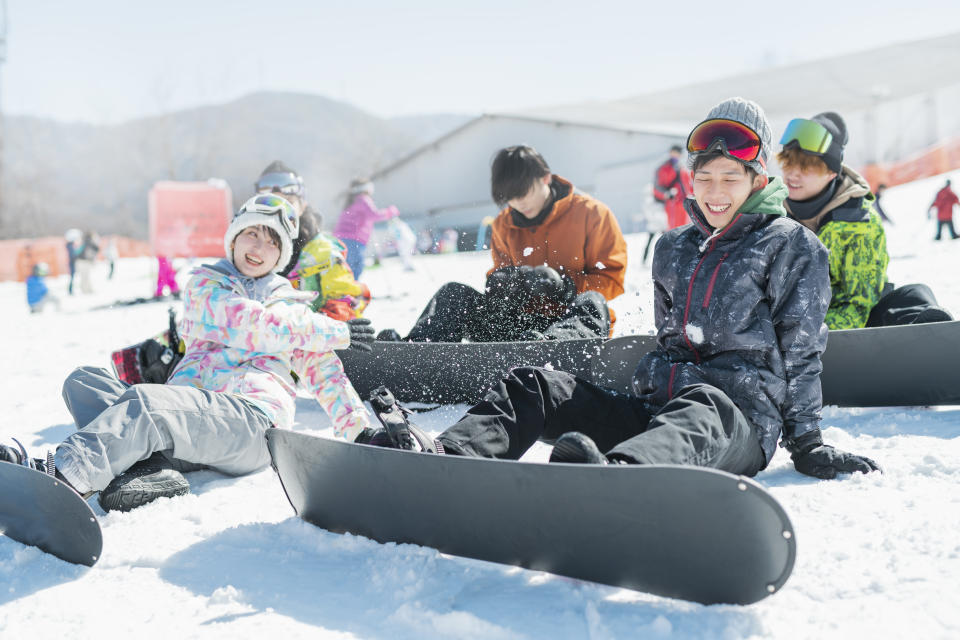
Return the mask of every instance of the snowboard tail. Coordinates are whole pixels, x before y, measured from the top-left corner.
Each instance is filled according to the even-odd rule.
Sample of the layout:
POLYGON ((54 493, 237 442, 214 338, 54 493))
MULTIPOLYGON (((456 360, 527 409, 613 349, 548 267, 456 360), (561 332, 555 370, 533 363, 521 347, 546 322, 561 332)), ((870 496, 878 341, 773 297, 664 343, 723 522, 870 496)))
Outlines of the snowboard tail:
POLYGON ((790 576, 797 546, 789 518, 773 497, 754 481, 718 471, 680 466, 611 466, 532 463, 416 453, 337 441, 273 428, 266 434, 274 465, 295 512, 306 521, 334 532, 351 532, 381 542, 411 543, 431 547, 445 553, 510 565, 702 603, 753 603, 780 589, 790 576))

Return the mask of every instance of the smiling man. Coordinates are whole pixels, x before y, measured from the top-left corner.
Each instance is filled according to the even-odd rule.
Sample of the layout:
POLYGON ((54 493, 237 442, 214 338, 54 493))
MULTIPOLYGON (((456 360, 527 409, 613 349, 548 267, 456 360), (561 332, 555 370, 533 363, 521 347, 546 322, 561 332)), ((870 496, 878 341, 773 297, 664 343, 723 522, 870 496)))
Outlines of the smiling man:
POLYGON ((845 122, 838 113, 824 112, 807 119, 794 119, 787 126, 780 142, 784 146, 777 156, 789 194, 784 203, 789 216, 814 232, 828 249, 832 298, 826 317, 826 324, 831 329, 846 329, 877 326, 944 321, 952 319, 952 315, 938 306, 935 296, 926 284, 912 284, 897 288, 887 281, 888 256, 884 229, 874 205, 875 199, 866 180, 843 163, 844 146, 849 141, 845 122))
MULTIPOLYGON (((544 158, 532 147, 520 145, 499 150, 491 165, 491 194, 494 201, 504 207, 492 224, 491 248, 493 267, 489 270, 483 293, 458 282, 447 283, 433 296, 406 339, 412 341, 459 341, 465 338, 478 342, 608 337, 615 317, 606 303, 622 293, 627 261, 626 244, 614 215, 604 203, 576 190, 570 182, 552 173, 544 158)), ((400 339, 394 330, 386 330, 379 339, 400 339)))

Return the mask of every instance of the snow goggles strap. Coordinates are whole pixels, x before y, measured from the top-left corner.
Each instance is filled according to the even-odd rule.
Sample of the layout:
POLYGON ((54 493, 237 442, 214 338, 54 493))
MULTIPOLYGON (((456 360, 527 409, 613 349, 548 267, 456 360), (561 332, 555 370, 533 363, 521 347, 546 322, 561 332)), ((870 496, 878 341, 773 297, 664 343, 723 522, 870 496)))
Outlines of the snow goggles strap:
POLYGON ((280 196, 269 194, 263 194, 248 202, 238 211, 235 217, 250 212, 265 215, 276 215, 280 220, 281 225, 289 235, 290 239, 298 237, 299 232, 299 218, 296 211, 290 203, 280 196))
POLYGON ((745 162, 750 162, 756 160, 760 154, 761 146, 760 136, 754 131, 742 123, 726 119, 709 119, 698 124, 691 132, 687 140, 687 152, 692 154, 718 150, 728 157, 745 162))
POLYGON ((812 120, 797 118, 789 122, 780 140, 780 144, 786 146, 795 142, 801 150, 814 154, 822 155, 828 150, 833 139, 832 134, 821 124, 812 120))
POLYGON ((269 173, 260 177, 255 184, 256 193, 264 193, 277 192, 287 195, 301 195, 303 191, 303 187, 302 178, 290 173, 269 173))

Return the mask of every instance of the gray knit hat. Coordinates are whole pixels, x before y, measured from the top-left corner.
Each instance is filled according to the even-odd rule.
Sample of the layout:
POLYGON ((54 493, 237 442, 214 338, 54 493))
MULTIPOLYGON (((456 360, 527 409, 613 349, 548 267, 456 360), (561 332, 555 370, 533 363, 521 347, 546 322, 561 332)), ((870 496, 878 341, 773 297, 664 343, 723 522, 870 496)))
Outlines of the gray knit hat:
MULTIPOLYGON (((763 110, 756 102, 739 97, 733 97, 722 101, 711 109, 705 120, 718 119, 726 119, 742 123, 758 134, 761 140, 760 155, 756 160, 743 163, 759 174, 767 175, 766 166, 768 159, 768 150, 772 143, 772 132, 770 126, 763 110)), ((688 165, 692 169, 694 160, 698 154, 689 154, 688 159, 688 165)))

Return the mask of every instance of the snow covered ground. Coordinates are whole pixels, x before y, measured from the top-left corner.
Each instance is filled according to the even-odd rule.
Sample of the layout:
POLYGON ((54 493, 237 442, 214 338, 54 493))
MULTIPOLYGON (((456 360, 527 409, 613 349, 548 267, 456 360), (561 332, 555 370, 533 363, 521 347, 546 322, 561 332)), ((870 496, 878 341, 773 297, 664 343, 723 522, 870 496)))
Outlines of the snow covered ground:
MULTIPOLYGON (((822 482, 796 474, 783 451, 757 479, 785 506, 796 528, 799 552, 795 570, 782 591, 752 606, 705 606, 561 578, 542 573, 454 557, 411 545, 382 545, 360 537, 328 533, 295 518, 272 469, 236 479, 205 471, 189 475, 192 494, 125 513, 104 514, 92 500, 105 536, 102 558, 94 568, 77 567, 0 536, 0 638, 33 637, 54 632, 73 638, 248 638, 484 638, 960 638, 960 407, 863 409, 824 409, 825 439, 838 446, 873 457, 886 472, 822 482)), ((51 283, 63 299, 63 311, 28 315, 22 283, 0 283, 0 330, 5 348, 0 373, 0 438, 18 437, 35 453, 54 446, 74 429, 59 395, 61 382, 74 367, 87 364, 109 367, 109 352, 164 330, 167 306, 156 303, 95 311, 93 306, 152 293, 150 260, 123 260, 113 282, 106 282, 104 266, 97 267, 95 295, 66 297, 64 278, 51 283)), ((883 204, 896 225, 888 228, 892 281, 929 283, 946 307, 960 316, 960 242, 932 242, 934 225, 923 216, 943 176, 889 190, 883 204)), ((404 272, 395 258, 363 274, 376 297, 368 313, 377 328, 408 329, 431 293, 449 279, 479 286, 490 259, 486 253, 417 257, 415 273, 404 272)), ((631 237, 627 292, 613 303, 619 315, 617 335, 652 331, 650 269, 638 262, 646 236, 631 237)), ((329 434, 329 422, 313 402, 303 397, 298 404, 297 429, 329 434)), ((451 406, 421 413, 417 422, 435 432, 456 420, 464 406, 451 406)), ((550 449, 539 444, 527 457, 544 460, 550 449)))

